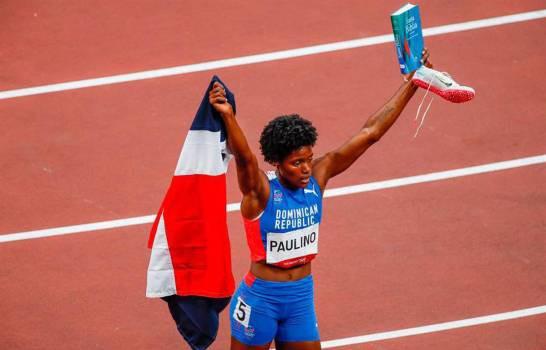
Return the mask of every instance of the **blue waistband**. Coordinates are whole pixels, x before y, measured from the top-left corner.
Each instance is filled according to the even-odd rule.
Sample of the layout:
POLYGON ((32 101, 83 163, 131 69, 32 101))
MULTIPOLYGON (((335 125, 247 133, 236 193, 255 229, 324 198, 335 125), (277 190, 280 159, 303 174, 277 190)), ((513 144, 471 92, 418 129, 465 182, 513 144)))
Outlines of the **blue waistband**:
POLYGON ((313 278, 311 274, 299 280, 282 282, 264 280, 256 277, 249 272, 244 278, 245 285, 253 291, 259 293, 263 293, 274 296, 292 296, 295 294, 312 292, 313 288, 313 278))

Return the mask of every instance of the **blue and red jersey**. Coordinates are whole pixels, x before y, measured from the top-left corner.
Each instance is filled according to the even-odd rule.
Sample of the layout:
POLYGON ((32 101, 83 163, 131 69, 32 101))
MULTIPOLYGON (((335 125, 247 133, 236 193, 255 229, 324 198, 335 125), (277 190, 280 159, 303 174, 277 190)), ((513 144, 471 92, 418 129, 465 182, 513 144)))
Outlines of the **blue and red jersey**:
POLYGON ((286 268, 304 264, 312 260, 318 252, 319 227, 322 213, 322 194, 316 180, 312 176, 306 187, 293 190, 283 186, 272 172, 269 176, 270 194, 264 212, 257 218, 253 220, 243 219, 252 261, 262 261, 279 267, 286 268))

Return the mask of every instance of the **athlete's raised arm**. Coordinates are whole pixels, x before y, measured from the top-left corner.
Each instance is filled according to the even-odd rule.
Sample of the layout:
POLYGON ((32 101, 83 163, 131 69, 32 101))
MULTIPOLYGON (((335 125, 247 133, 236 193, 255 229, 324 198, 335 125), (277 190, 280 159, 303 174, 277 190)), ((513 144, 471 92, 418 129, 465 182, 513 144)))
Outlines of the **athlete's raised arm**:
POLYGON ((227 133, 227 140, 230 151, 234 154, 237 170, 238 185, 243 195, 243 199, 241 205, 241 213, 245 218, 252 219, 259 215, 265 207, 269 194, 269 187, 267 177, 259 168, 256 156, 251 150, 244 134, 236 119, 233 109, 227 100, 223 86, 216 81, 209 93, 209 102, 222 118, 226 127, 227 133))
MULTIPOLYGON (((416 91, 418 87, 411 82, 411 74, 409 77, 389 100, 376 112, 370 116, 360 131, 340 147, 315 160, 313 164, 313 174, 322 190, 324 190, 329 179, 339 174, 348 168, 372 145, 381 139, 381 138, 394 123, 416 91)), ((428 67, 432 67, 428 60, 429 54, 426 48, 423 52, 423 61, 428 67)))

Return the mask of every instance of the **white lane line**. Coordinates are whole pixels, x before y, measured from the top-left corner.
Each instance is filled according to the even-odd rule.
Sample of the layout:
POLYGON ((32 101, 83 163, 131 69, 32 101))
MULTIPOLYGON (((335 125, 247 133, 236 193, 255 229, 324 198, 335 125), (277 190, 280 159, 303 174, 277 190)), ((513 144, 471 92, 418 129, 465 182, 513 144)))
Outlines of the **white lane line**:
POLYGON ((332 197, 370 191, 397 187, 442 180, 453 178, 504 170, 537 164, 546 163, 546 154, 542 155, 505 161, 469 167, 408 177, 357 185, 342 187, 325 191, 325 197, 332 197))
POLYGON ((23 240, 71 234, 88 232, 109 229, 138 225, 147 224, 153 222, 155 218, 155 215, 144 216, 106 221, 84 224, 37 230, 3 235, 0 235, 0 243, 23 240))
MULTIPOLYGON (((541 155, 463 168, 395 179, 330 189, 325 191, 324 198, 333 197, 385 189, 442 180, 497 171, 498 171, 533 165, 546 163, 546 154, 541 155)), ((54 236, 79 233, 137 225, 150 223, 154 221, 156 215, 149 215, 137 217, 100 222, 78 225, 68 226, 0 235, 0 243, 54 236)), ((239 203, 231 203, 227 205, 227 212, 239 211, 239 203)))
POLYGON ((546 305, 536 307, 508 312, 454 321, 423 326, 379 333, 320 342, 323 349, 372 342, 409 336, 443 331, 460 328, 479 325, 496 322, 537 315, 546 313, 546 305))
MULTIPOLYGON (((304 56, 375 45, 394 41, 391 33, 388 34, 353 40, 344 41, 273 52, 205 62, 133 73, 54 84, 4 91, 0 92, 0 100, 33 95, 57 92, 113 84, 185 74, 237 66, 280 60, 304 56)), ((424 36, 431 36, 483 28, 539 19, 546 17, 546 10, 542 10, 520 13, 506 16, 494 17, 480 20, 463 22, 423 29, 424 36)))

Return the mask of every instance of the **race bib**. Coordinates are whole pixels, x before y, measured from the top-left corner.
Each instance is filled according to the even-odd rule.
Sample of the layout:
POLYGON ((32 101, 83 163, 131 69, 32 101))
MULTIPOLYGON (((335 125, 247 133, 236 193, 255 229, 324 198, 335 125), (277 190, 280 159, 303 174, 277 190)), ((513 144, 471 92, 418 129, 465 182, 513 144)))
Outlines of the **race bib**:
POLYGON ((266 262, 272 264, 287 260, 318 253, 318 245, 319 225, 317 224, 305 228, 284 233, 267 233, 267 241, 266 262))
POLYGON ((248 329, 250 317, 251 311, 251 306, 247 304, 239 297, 238 297, 236 306, 232 316, 237 322, 241 324, 248 329))

